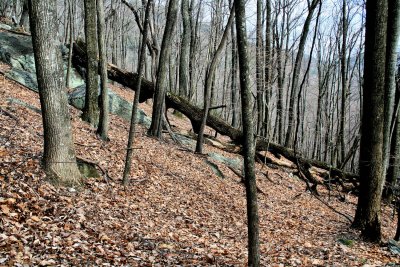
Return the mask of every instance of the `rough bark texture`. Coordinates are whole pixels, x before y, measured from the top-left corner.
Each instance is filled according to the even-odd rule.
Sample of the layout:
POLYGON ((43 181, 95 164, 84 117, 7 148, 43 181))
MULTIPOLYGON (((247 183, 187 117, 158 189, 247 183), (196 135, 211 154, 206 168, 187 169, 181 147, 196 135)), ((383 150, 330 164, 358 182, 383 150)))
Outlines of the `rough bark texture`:
POLYGON ((99 117, 98 98, 98 65, 97 56, 98 52, 97 47, 96 7, 96 0, 84 0, 85 18, 85 30, 87 63, 86 72, 86 87, 85 106, 83 110, 82 118, 93 126, 97 126, 99 117))
POLYGON ((36 0, 34 1, 29 1, 29 7, 31 27, 37 78, 41 105, 44 133, 44 144, 43 167, 49 178, 53 179, 56 183, 70 186, 79 185, 81 181, 81 176, 76 163, 75 153, 73 144, 67 98, 64 85, 61 54, 56 36, 57 29, 56 0, 36 0))
POLYGON ((107 76, 107 61, 105 41, 105 22, 104 5, 103 0, 97 0, 97 23, 98 37, 99 59, 99 69, 101 81, 101 90, 100 107, 100 111, 99 126, 97 131, 100 136, 103 140, 108 140, 109 116, 109 108, 107 76))
POLYGON ((391 203, 393 199, 394 193, 394 188, 400 176, 400 116, 397 115, 393 135, 391 146, 391 155, 389 163, 389 167, 387 171, 387 174, 385 186, 383 193, 383 198, 387 203, 391 203))
POLYGON ((383 141, 384 103, 385 81, 386 49, 387 11, 387 0, 368 0, 366 6, 366 30, 364 72, 363 103, 364 108, 363 110, 361 134, 360 155, 360 160, 359 164, 360 172, 360 191, 355 219, 353 223, 353 227, 359 227, 362 231, 362 235, 369 240, 379 242, 381 238, 381 203, 383 172, 383 153, 382 155, 383 141))
POLYGON ((175 29, 177 13, 178 9, 178 0, 170 0, 168 8, 167 16, 167 20, 165 28, 161 47, 158 70, 157 71, 157 76, 156 87, 154 96, 153 101, 153 105, 152 122, 149 131, 148 130, 149 135, 159 138, 161 137, 162 129, 162 117, 164 110, 165 100, 165 96, 167 84, 168 64, 168 60, 171 50, 173 35, 175 29))
MULTIPOLYGON (((384 167, 383 171, 384 173, 384 177, 386 177, 387 170, 389 162, 390 152, 390 135, 392 127, 395 100, 396 82, 397 52, 397 45, 399 37, 400 19, 400 1, 388 1, 389 6, 387 36, 386 68, 385 89, 385 103, 384 140, 383 147, 384 167)), ((384 194, 385 199, 391 195, 384 194)), ((389 192, 386 189, 385 192, 389 192)))
POLYGON ((252 95, 249 76, 249 62, 247 48, 246 20, 245 9, 245 0, 235 0, 236 20, 236 25, 239 61, 240 82, 241 88, 243 135, 243 150, 246 194, 247 206, 248 236, 248 266, 256 267, 260 265, 259 231, 259 223, 257 199, 257 191, 254 159, 255 155, 254 137, 252 115, 252 95))

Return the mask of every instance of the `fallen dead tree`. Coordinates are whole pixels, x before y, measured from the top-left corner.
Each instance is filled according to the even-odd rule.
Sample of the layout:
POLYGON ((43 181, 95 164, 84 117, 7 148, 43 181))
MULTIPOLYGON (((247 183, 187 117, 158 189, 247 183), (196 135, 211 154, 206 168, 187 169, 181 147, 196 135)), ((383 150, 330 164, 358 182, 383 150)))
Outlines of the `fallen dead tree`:
MULTIPOLYGON (((343 182, 350 183, 357 187, 358 185, 358 175, 351 173, 347 173, 324 162, 316 160, 304 158, 303 156, 294 153, 294 151, 278 144, 272 143, 259 138, 256 144, 256 151, 269 151, 276 155, 281 155, 289 160, 293 162, 301 161, 315 167, 323 169, 327 171, 325 179, 331 183, 336 183, 343 184, 343 182)), ((181 97, 167 92, 166 99, 166 107, 175 109, 185 115, 191 122, 194 132, 198 133, 203 115, 203 110, 181 97)), ((220 134, 230 137, 233 142, 240 144, 242 139, 242 132, 238 129, 234 128, 223 120, 215 116, 209 115, 207 119, 207 125, 220 134)), ((137 79, 137 74, 121 69, 114 65, 108 63, 108 78, 125 86, 133 89, 137 79)), ((86 59, 84 50, 74 43, 73 50, 73 55, 72 62, 75 67, 80 68, 84 68, 86 59)), ((139 101, 143 102, 153 97, 154 91, 154 84, 150 81, 143 79, 139 101)))

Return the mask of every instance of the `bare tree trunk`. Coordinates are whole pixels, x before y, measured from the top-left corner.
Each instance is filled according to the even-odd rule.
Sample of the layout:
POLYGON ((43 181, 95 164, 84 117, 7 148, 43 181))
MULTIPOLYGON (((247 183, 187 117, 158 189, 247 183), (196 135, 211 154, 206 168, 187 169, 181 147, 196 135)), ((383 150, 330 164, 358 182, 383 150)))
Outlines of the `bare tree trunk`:
POLYGON ((338 136, 339 140, 340 154, 340 162, 344 161, 345 155, 345 139, 344 132, 346 117, 347 90, 347 66, 346 62, 347 38, 347 30, 348 26, 347 17, 347 0, 342 0, 342 43, 340 56, 341 66, 341 80, 342 94, 341 105, 340 126, 338 136))
POLYGON ((87 122, 96 128, 99 118, 98 95, 98 66, 97 53, 98 55, 97 42, 96 12, 96 0, 84 0, 85 16, 85 31, 87 58, 86 86, 85 105, 83 111, 82 118, 87 122))
POLYGON ((21 17, 19 22, 19 26, 23 28, 24 30, 29 32, 29 16, 28 4, 28 0, 21 0, 23 1, 22 12, 21 17))
POLYGON ((394 105, 396 86, 396 79, 397 53, 398 48, 397 45, 399 37, 400 19, 400 1, 388 1, 389 7, 388 19, 387 40, 386 63, 385 90, 385 103, 384 126, 383 156, 383 176, 386 177, 390 154, 390 133, 393 126, 392 119, 393 121, 394 105))
POLYGON ((188 86, 189 84, 188 79, 189 61, 190 43, 191 33, 189 9, 189 0, 182 0, 181 7, 183 30, 181 40, 180 58, 179 67, 179 94, 183 97, 188 97, 188 86))
POLYGON ((102 140, 108 140, 109 118, 109 102, 108 91, 107 68, 107 60, 105 42, 105 24, 104 5, 103 0, 96 0, 97 4, 97 25, 98 37, 99 59, 100 72, 101 86, 101 97, 99 103, 100 109, 99 126, 97 132, 100 136, 102 140))
MULTIPOLYGON (((266 0, 266 26, 265 49, 265 72, 264 76, 265 96, 265 101, 264 124, 264 135, 269 141, 270 129, 270 125, 271 117, 269 105, 270 105, 271 83, 271 70, 272 62, 271 49, 272 33, 271 28, 272 30, 271 19, 271 0, 266 0)), ((277 125, 274 126, 277 127, 277 125)))
POLYGON ((263 45, 262 22, 262 15, 263 9, 262 4, 263 0, 257 0, 257 9, 256 14, 257 12, 256 27, 256 86, 257 92, 256 96, 257 100, 257 135, 261 135, 262 133, 264 118, 264 92, 263 69, 263 65, 264 61, 263 52, 263 45))
MULTIPOLYGON (((125 163, 125 166, 123 176, 123 184, 128 186, 129 180, 129 176, 131 168, 134 141, 135 135, 137 116, 136 116, 138 108, 140 92, 141 90, 142 78, 144 71, 144 65, 146 54, 146 43, 147 42, 143 41, 141 45, 141 49, 139 57, 138 68, 138 78, 136 84, 135 94, 132 111, 130 128, 129 133, 125 163)), ((150 10, 152 5, 153 0, 149 0, 146 6, 145 17, 143 35, 143 40, 147 39, 148 35, 149 21, 150 10)))
POLYGON ((235 0, 236 20, 236 26, 238 45, 241 92, 242 106, 243 136, 244 164, 247 207, 248 235, 248 267, 258 267, 260 263, 259 232, 259 223, 257 197, 257 191, 255 169, 254 159, 255 155, 254 135, 253 131, 252 110, 252 96, 249 77, 249 62, 247 48, 246 20, 245 9, 245 0, 235 0))
POLYGON ((228 39, 228 35, 230 30, 230 27, 233 23, 234 15, 234 11, 232 7, 226 27, 217 49, 214 54, 211 62, 207 70, 206 77, 204 92, 204 113, 202 121, 198 135, 196 147, 196 153, 203 153, 204 130, 205 128, 210 106, 211 99, 211 95, 213 80, 219 59, 225 45, 226 40, 228 39))
POLYGON ((74 28, 73 17, 73 5, 72 0, 68 0, 68 6, 69 18, 70 18, 68 22, 70 26, 69 39, 69 45, 68 62, 67 67, 66 82, 66 86, 68 90, 70 87, 70 79, 72 67, 72 55, 74 38, 73 33, 74 35, 73 26, 74 28))
POLYGON ((294 113, 294 104, 296 93, 298 89, 298 84, 299 78, 302 62, 305 46, 309 30, 310 25, 313 15, 315 9, 317 5, 320 0, 313 0, 308 10, 309 12, 305 21, 300 39, 299 47, 294 65, 291 88, 289 108, 288 128, 286 133, 285 144, 286 147, 293 147, 294 113))
POLYGON ((196 79, 195 70, 196 69, 195 64, 196 54, 198 46, 198 37, 199 19, 202 2, 202 0, 199 2, 195 20, 194 19, 193 9, 195 4, 195 0, 191 0, 189 15, 191 28, 190 33, 191 33, 190 40, 189 63, 189 75, 188 100, 192 100, 193 96, 197 94, 197 91, 195 87, 195 77, 196 79))
POLYGON ((362 229, 362 237, 378 243, 381 239, 381 204, 383 173, 383 127, 384 107, 385 79, 386 53, 387 27, 387 0, 367 0, 366 7, 366 32, 365 47, 363 105, 365 108, 363 109, 360 151, 360 177, 363 177, 360 182, 360 191, 358 201, 356 215, 352 226, 362 229))
POLYGON ((65 91, 62 65, 61 52, 59 49, 59 45, 56 41, 57 29, 56 4, 56 0, 36 0, 34 1, 29 1, 29 9, 32 34, 32 39, 35 61, 38 86, 42 112, 44 135, 44 145, 43 166, 46 173, 49 178, 62 185, 73 186, 80 185, 81 181, 81 176, 76 163, 75 152, 72 137, 70 118, 68 108, 67 96, 65 91))
POLYGON ((168 59, 171 52, 171 44, 175 27, 179 1, 175 0, 170 0, 168 7, 167 20, 164 32, 160 54, 159 64, 157 72, 157 76, 156 87, 154 97, 153 109, 152 118, 152 122, 148 134, 157 138, 161 138, 162 130, 162 116, 164 112, 165 106, 165 97, 167 82, 167 77, 168 59))
MULTIPOLYGON (((231 26, 231 39, 232 41, 231 54, 231 97, 232 117, 231 124, 234 128, 238 128, 239 126, 239 118, 237 110, 237 105, 238 101, 237 96, 238 89, 237 82, 237 74, 238 70, 237 63, 237 42, 236 37, 235 26, 233 23, 231 26)), ((234 5, 232 4, 230 3, 230 6, 234 5)))

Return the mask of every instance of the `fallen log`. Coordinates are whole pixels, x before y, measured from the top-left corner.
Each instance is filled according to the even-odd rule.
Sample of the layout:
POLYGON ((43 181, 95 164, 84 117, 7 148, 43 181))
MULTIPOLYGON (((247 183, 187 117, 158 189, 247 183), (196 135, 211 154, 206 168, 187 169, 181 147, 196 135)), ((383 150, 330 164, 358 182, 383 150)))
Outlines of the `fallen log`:
MULTIPOLYGON (((306 158, 300 155, 294 153, 294 151, 278 144, 272 143, 260 138, 256 141, 256 151, 269 151, 274 154, 279 154, 293 162, 297 162, 297 160, 328 171, 329 175, 327 175, 332 183, 337 179, 343 180, 357 185, 359 177, 356 174, 345 172, 326 163, 321 161, 306 158)), ((191 103, 187 100, 170 92, 166 93, 166 105, 167 109, 172 108, 184 114, 191 122, 194 132, 197 133, 200 127, 203 114, 203 110, 191 103)), ((210 114, 207 119, 207 125, 222 135, 228 136, 234 142, 238 144, 242 144, 242 132, 238 129, 234 128, 222 119, 210 114)), ((137 82, 137 74, 119 68, 112 64, 108 64, 108 78, 125 86, 131 89, 135 88, 134 84, 137 82)), ((74 43, 72 63, 77 68, 85 68, 86 57, 84 50, 74 43)), ((154 91, 154 84, 146 79, 142 79, 142 86, 139 101, 141 103, 153 97, 154 91)))

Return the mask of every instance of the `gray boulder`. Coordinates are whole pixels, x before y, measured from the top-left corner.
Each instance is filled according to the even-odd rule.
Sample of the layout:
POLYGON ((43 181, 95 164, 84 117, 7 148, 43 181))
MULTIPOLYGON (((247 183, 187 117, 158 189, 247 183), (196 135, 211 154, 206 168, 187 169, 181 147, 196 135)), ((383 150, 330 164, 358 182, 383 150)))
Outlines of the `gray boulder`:
POLYGON ((238 158, 233 159, 225 157, 219 154, 212 152, 211 152, 207 154, 210 158, 218 162, 220 162, 229 166, 230 167, 240 170, 244 168, 242 168, 243 164, 243 160, 242 160, 238 158))
POLYGON ((11 30, 12 28, 12 27, 6 24, 0 23, 0 29, 7 30, 11 30))
MULTIPOLYGON (((108 91, 109 99, 109 103, 110 113, 118 116, 124 119, 129 121, 131 118, 132 108, 132 104, 127 101, 112 91, 110 90, 108 91)), ((69 103, 73 106, 78 109, 83 109, 85 102, 85 84, 76 88, 70 93, 68 97, 69 99, 69 103)), ((137 122, 149 128, 151 124, 151 119, 145 114, 143 110, 138 109, 137 116, 137 122)))
MULTIPOLYGON (((11 68, 6 74, 7 77, 19 83, 36 92, 38 92, 35 64, 31 36, 20 35, 9 32, 0 32, 0 61, 8 64, 11 68)), ((73 67, 71 74, 70 87, 74 88, 68 97, 70 104, 79 109, 84 108, 85 94, 85 81, 73 67)), ((126 120, 130 120, 133 105, 110 90, 109 92, 109 99, 110 113, 118 116, 126 120)), ((150 128, 151 120, 140 108, 137 115, 138 123, 145 125, 145 126, 150 128)), ((64 72, 66 75, 67 65, 66 55, 68 55, 68 48, 65 46, 60 46, 61 51, 64 59, 64 72)))

